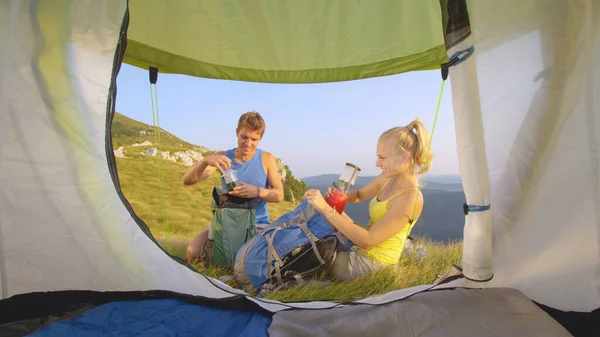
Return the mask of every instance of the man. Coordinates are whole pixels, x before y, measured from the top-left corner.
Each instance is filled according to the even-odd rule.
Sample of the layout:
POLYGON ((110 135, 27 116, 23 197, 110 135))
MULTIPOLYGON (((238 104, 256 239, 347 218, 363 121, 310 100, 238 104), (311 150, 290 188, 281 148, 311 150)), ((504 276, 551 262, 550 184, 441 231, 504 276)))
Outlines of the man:
MULTIPOLYGON (((247 198, 259 197, 261 200, 256 207, 256 222, 258 227, 263 227, 270 223, 268 208, 267 202, 280 202, 284 199, 283 184, 279 175, 275 158, 271 153, 259 149, 258 145, 265 131, 266 124, 258 112, 248 112, 240 116, 236 130, 237 147, 226 151, 222 151, 206 157, 188 169, 183 178, 184 185, 192 185, 205 179, 216 170, 222 174, 226 170, 231 168, 236 170, 237 176, 241 184, 229 193, 236 196, 247 198)), ((189 263, 200 257, 202 247, 208 239, 208 228, 193 239, 187 249, 186 257, 189 263)), ((225 183, 222 178, 222 189, 226 189, 225 183)))

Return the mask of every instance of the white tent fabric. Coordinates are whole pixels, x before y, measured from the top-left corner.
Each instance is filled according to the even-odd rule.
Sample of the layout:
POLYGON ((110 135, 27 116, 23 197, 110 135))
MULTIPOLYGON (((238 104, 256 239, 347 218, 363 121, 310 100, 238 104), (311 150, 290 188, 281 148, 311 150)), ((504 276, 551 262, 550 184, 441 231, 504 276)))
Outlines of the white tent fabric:
MULTIPOLYGON (((141 231, 117 194, 108 169, 105 146, 106 104, 119 32, 126 3, 90 0, 78 2, 67 14, 52 2, 0 2, 0 23, 17 23, 14 29, 0 29, 0 53, 9 71, 2 74, 2 109, 0 129, 0 257, 2 288, 1 299, 27 292, 67 290, 143 290, 162 289, 216 298, 233 296, 210 284, 205 277, 174 261, 141 231), (32 6, 43 6, 38 17, 31 17, 32 6), (18 20, 9 20, 8 13, 16 13, 18 20), (20 43, 7 44, 12 40, 20 43)), ((228 287, 231 292, 242 292, 228 287)))
MULTIPOLYGON (((469 1, 475 50, 472 58, 450 70, 455 104, 461 167, 469 204, 485 204, 491 200, 492 212, 469 214, 465 230, 465 271, 481 279, 494 272, 492 282, 465 284, 474 287, 515 287, 536 301, 564 310, 589 310, 600 307, 600 190, 598 150, 600 130, 598 94, 600 70, 600 5, 596 0, 560 1, 509 0, 501 1, 469 1), (482 132, 463 116, 475 116, 481 110, 482 132)), ((143 233, 116 192, 107 163, 106 140, 106 104, 113 72, 113 61, 125 8, 125 1, 81 0, 73 4, 64 12, 61 1, 0 1, 0 126, 0 298, 37 291, 76 290, 167 290, 212 298, 225 298, 244 293, 209 279, 174 261, 143 233)), ((361 300, 372 304, 396 299, 427 287, 423 286, 361 300)), ((251 299, 274 312, 287 307, 276 302, 251 299)), ((296 307, 329 307, 333 303, 309 302, 296 307)))
MULTIPOLYGON (((592 0, 568 1, 469 1, 475 52, 470 60, 451 69, 454 99, 457 118, 464 112, 460 107, 474 105, 479 95, 482 115, 487 162, 461 155, 461 166, 467 198, 471 188, 477 191, 474 203, 485 203, 486 176, 486 163, 491 183, 491 212, 493 216, 492 281, 482 285, 515 287, 536 301, 564 310, 590 310, 600 307, 600 196, 598 151, 600 146, 600 106, 598 102, 600 69, 600 3, 592 0)), ((483 224, 470 227, 468 220, 465 230, 465 263, 486 256, 491 251, 484 245, 473 250, 471 246, 488 241, 490 226, 483 224), (473 236, 486 239, 477 243, 467 241, 473 236)), ((456 127, 460 152, 471 154, 480 142, 477 128, 472 135, 467 129, 460 130, 456 127)), ((473 213, 466 217, 481 217, 483 213, 473 213)))

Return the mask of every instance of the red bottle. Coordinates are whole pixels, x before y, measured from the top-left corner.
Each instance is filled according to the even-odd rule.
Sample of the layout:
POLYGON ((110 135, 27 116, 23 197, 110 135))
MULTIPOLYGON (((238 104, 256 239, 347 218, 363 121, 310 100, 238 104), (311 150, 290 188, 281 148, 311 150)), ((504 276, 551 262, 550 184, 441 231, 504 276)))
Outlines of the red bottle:
POLYGON ((348 199, 348 198, 347 194, 343 192, 343 190, 335 188, 330 191, 330 192, 326 199, 326 202, 332 207, 340 214, 342 213, 347 203, 348 199))
POLYGON ((341 183, 333 182, 333 187, 326 198, 326 202, 332 207, 340 214, 344 211, 348 200, 347 192, 350 187, 354 185, 356 179, 360 171, 359 167, 355 165, 347 162, 343 172, 337 180, 341 183))

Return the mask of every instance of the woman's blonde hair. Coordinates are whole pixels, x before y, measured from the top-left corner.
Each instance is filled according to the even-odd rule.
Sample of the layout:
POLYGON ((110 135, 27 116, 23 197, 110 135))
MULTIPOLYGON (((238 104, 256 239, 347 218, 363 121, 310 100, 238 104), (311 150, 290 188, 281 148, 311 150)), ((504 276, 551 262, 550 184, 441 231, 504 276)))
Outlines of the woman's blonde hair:
POLYGON ((418 174, 422 174, 427 172, 431 166, 432 155, 429 151, 430 135, 427 129, 420 120, 421 119, 417 118, 405 126, 395 127, 386 131, 380 136, 379 140, 388 139, 394 139, 396 142, 398 152, 407 152, 410 154, 411 158, 412 169, 418 174))

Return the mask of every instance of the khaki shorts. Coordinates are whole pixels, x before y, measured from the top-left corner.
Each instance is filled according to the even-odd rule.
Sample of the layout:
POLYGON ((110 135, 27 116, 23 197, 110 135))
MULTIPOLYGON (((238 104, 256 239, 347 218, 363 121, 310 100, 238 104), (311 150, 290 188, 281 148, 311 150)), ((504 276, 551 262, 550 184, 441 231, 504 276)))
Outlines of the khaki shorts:
POLYGON ((329 271, 331 275, 339 281, 345 281, 369 275, 376 271, 383 269, 388 266, 379 263, 355 251, 345 252, 347 251, 338 251, 337 256, 329 271))

